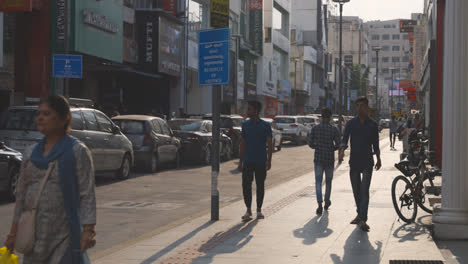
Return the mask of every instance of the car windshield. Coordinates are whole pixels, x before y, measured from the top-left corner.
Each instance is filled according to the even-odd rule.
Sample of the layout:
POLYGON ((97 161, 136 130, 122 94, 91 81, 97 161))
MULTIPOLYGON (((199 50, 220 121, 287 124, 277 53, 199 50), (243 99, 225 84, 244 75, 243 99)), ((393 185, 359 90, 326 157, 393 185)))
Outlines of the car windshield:
POLYGON ((35 122, 36 115, 37 111, 34 109, 10 109, 2 114, 0 118, 0 129, 13 130, 37 130, 35 122))
POLYGON ((121 130, 124 134, 144 134, 145 132, 145 130, 144 121, 130 120, 112 120, 116 123, 115 124, 119 126, 121 130))
POLYGON ((192 131, 199 131, 203 122, 202 121, 182 120, 173 120, 168 122, 172 130, 192 131))
POLYGON ((233 126, 236 127, 241 127, 244 121, 243 119, 239 118, 235 118, 231 119, 233 120, 233 126))
POLYGON ((303 118, 303 121, 306 123, 316 123, 316 120, 313 118, 303 118))
POLYGON ((220 127, 223 128, 229 128, 233 127, 233 120, 230 118, 220 118, 220 127))
POLYGON ((295 123, 295 119, 293 118, 286 118, 278 117, 280 118, 276 118, 273 120, 277 123, 283 123, 290 124, 295 123))

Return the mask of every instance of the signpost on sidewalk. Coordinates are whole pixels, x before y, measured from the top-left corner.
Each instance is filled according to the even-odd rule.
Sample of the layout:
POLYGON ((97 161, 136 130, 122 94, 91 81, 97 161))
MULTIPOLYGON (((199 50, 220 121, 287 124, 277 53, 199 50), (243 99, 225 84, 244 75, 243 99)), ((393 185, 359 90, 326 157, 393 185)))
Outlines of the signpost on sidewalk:
POLYGON ((220 106, 222 85, 229 83, 229 51, 230 33, 229 28, 222 28, 210 30, 200 31, 199 36, 199 86, 212 86, 212 118, 213 122, 211 158, 212 170, 211 205, 211 220, 215 221, 219 220, 219 195, 218 186, 219 164, 220 159, 219 155, 220 143, 220 106))

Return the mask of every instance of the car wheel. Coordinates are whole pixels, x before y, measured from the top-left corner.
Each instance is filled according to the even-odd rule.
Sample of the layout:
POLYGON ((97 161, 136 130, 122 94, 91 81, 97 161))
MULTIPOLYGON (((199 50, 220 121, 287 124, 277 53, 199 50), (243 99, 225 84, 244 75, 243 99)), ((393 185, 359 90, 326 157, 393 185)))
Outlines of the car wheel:
POLYGON ((153 154, 152 154, 147 165, 147 172, 152 173, 153 173, 157 172, 158 166, 158 160, 157 155, 153 154))
POLYGON ((129 154, 125 154, 122 161, 121 166, 117 172, 117 177, 122 180, 128 179, 130 177, 131 161, 129 154))
POLYGON ((11 169, 9 174, 10 178, 8 195, 8 199, 11 201, 15 201, 18 183, 19 175, 19 168, 17 167, 15 167, 11 169))
POLYGON ((232 159, 232 149, 231 144, 228 143, 225 148, 225 160, 228 161, 232 159))
POLYGON ((211 145, 207 145, 205 150, 204 161, 205 165, 210 165, 211 163, 211 145))

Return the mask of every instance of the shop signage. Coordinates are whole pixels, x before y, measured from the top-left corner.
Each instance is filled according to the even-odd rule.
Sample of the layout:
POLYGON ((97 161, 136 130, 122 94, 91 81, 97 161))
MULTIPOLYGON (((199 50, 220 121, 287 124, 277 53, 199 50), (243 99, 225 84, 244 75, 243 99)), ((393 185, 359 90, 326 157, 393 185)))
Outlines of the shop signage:
POLYGON ((123 60, 127 62, 135 63, 139 62, 137 60, 137 45, 135 40, 131 39, 124 38, 124 49, 123 60))
POLYGON ((245 72, 244 65, 244 61, 240 60, 238 60, 237 87, 237 99, 239 100, 243 100, 244 98, 244 88, 245 84, 244 77, 245 72))
POLYGON ((57 14, 56 19, 56 40, 58 44, 64 44, 66 33, 66 5, 65 0, 56 0, 56 10, 57 14))
POLYGON ((249 55, 248 54, 245 58, 245 72, 244 76, 245 80, 245 91, 244 95, 246 99, 255 98, 257 94, 257 63, 255 58, 249 55))
POLYGON ((221 28, 223 29, 218 29, 202 31, 199 32, 199 85, 214 85, 229 84, 229 44, 230 32, 229 28, 221 28))
POLYGON ((268 96, 277 98, 277 77, 278 69, 279 69, 278 65, 274 60, 264 57, 263 58, 263 72, 264 84, 261 90, 261 93, 268 96))
POLYGON ((274 118, 277 114, 278 116, 278 99, 276 98, 266 98, 265 103, 266 101, 265 112, 265 117, 270 118, 274 118))
POLYGON ((154 62, 153 61, 154 45, 154 30, 153 32, 154 27, 154 23, 152 22, 146 22, 145 27, 145 37, 146 35, 145 42, 145 57, 144 55, 145 62, 150 63, 154 62))
POLYGON ((166 11, 168 11, 174 15, 177 15, 177 0, 164 0, 163 5, 163 9, 166 11))
POLYGON ((291 95, 292 87, 289 81, 285 80, 281 80, 279 81, 278 90, 279 100, 284 103, 289 103, 291 98, 291 95))
POLYGON ((0 0, 0 12, 17 12, 32 11, 32 0, 0 0))
POLYGON ((250 18, 250 39, 252 43, 253 49, 256 52, 263 55, 263 0, 249 0, 250 18))
POLYGON ((214 28, 225 28, 229 27, 229 14, 230 10, 229 5, 229 0, 211 0, 210 3, 210 26, 214 28))
POLYGON ((95 27, 102 30, 112 33, 118 33, 119 31, 119 26, 109 21, 107 17, 99 14, 89 9, 84 9, 83 12, 83 21, 84 23, 95 27))
POLYGON ((58 78, 82 78, 82 55, 56 54, 53 54, 53 77, 58 78))
POLYGON ((400 33, 407 33, 414 32, 414 28, 417 24, 417 21, 415 20, 400 20, 400 33))
POLYGON ((156 63, 158 54, 157 53, 157 31, 157 16, 153 12, 145 11, 137 11, 136 16, 137 33, 138 56, 139 64, 142 71, 150 73, 157 73, 158 69, 156 63))
POLYGON ((183 34, 182 31, 182 27, 178 24, 177 24, 162 16, 159 16, 159 33, 158 64, 158 71, 161 73, 165 73, 174 76, 180 76, 181 72, 181 65, 182 43, 183 34))

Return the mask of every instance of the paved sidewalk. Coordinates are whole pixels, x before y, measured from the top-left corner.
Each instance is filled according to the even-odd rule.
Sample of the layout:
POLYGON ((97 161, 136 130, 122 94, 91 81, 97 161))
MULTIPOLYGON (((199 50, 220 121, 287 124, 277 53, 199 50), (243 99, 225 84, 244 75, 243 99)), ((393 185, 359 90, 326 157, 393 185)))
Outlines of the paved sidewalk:
MULTIPOLYGON (((97 264, 204 263, 236 264, 243 263, 387 263, 391 260, 445 260, 431 237, 426 225, 430 224, 431 217, 418 212, 418 221, 414 224, 405 224, 399 221, 393 207, 391 197, 391 183, 394 177, 399 174, 393 166, 399 160, 399 151, 389 151, 388 139, 384 137, 381 141, 383 168, 379 171, 374 173, 371 185, 371 198, 368 223, 371 228, 369 233, 362 232, 357 226, 348 224, 356 215, 353 197, 348 175, 349 167, 344 163, 336 170, 333 184, 331 209, 320 217, 315 215, 316 203, 313 172, 266 191, 264 209, 265 219, 243 223, 239 220, 245 209, 242 200, 220 209, 220 221, 210 223, 208 215, 192 220, 175 228, 154 235, 102 257, 92 260, 97 264)), ((401 149, 401 142, 397 142, 397 148, 401 149)), ((311 163, 313 159, 311 150, 311 163)))

